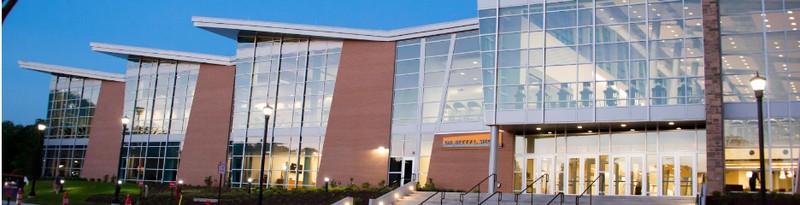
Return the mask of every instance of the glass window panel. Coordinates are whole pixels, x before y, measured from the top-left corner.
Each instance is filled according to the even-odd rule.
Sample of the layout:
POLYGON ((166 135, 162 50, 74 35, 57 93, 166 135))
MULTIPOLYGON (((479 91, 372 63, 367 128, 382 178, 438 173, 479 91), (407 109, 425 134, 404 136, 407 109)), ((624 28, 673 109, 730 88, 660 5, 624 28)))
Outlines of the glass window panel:
POLYGON ((455 43, 454 53, 460 53, 479 50, 479 41, 478 37, 472 37, 470 38, 465 38, 457 39, 455 43))
POLYGON ((419 79, 419 75, 417 74, 413 74, 409 75, 405 75, 397 76, 395 78, 395 89, 399 89, 416 87, 420 86, 418 85, 419 79))
MULTIPOLYGON (((415 60, 399 61, 396 64, 395 73, 398 74, 403 74, 419 72, 419 68, 420 64, 418 59, 413 59, 415 60)), ((311 75, 314 76, 316 75, 311 75)))
POLYGON ((432 72, 430 73, 425 73, 424 76, 423 86, 438 86, 444 84, 444 72, 432 72))
POLYGON ((513 49, 526 48, 528 44, 527 39, 528 41, 527 33, 511 33, 507 34, 501 34, 499 35, 500 41, 500 48, 498 48, 502 50, 507 49, 513 49))
POLYGON ((499 64, 498 67, 512 67, 525 66, 527 63, 527 50, 516 50, 512 51, 503 51, 499 52, 498 57, 499 64))
POLYGON ((413 58, 419 58, 420 54, 420 46, 418 45, 411 45, 413 46, 409 46, 399 47, 397 49, 397 59, 399 60, 413 58))
POLYGON ((457 70, 451 71, 450 76, 449 83, 450 85, 469 84, 476 84, 481 82, 481 69, 479 68, 475 68, 473 69, 469 69, 457 70))
POLYGON ((451 68, 454 69, 466 68, 475 67, 479 67, 480 65, 480 54, 476 52, 472 52, 474 53, 457 54, 452 56, 452 63, 451 68))
POLYGON ((673 40, 664 40, 650 41, 650 57, 658 59, 667 58, 678 58, 683 56, 683 39, 675 39, 673 40))
POLYGON ((546 104, 547 108, 566 108, 575 107, 575 102, 577 95, 575 95, 576 91, 576 83, 561 83, 559 84, 555 84, 547 85, 545 95, 546 104))
POLYGON ((439 57, 427 57, 425 60, 424 72, 428 72, 437 71, 441 71, 445 70, 446 65, 447 61, 447 56, 441 56, 439 57))
POLYGON ((569 45, 573 45, 576 43, 577 37, 576 33, 576 29, 572 28, 568 28, 570 29, 547 30, 546 46, 549 47, 556 47, 569 45))
POLYGON ((503 85, 508 84, 525 84, 526 74, 525 76, 526 70, 527 69, 521 68, 501 68, 503 69, 498 69, 499 71, 499 84, 503 85))
POLYGON ((442 95, 442 87, 434 87, 430 88, 424 88, 423 91, 423 102, 437 102, 441 101, 442 95))
POLYGON ((427 43, 425 46, 425 56, 429 56, 442 55, 446 54, 449 52, 449 48, 450 42, 448 41, 443 41, 441 42, 427 43))
POLYGON ((526 15, 519 15, 517 16, 511 16, 499 17, 500 26, 499 27, 500 32, 512 32, 517 31, 528 30, 527 26, 529 25, 528 20, 526 15))
MULTIPOLYGON (((562 11, 558 12, 552 11, 548 11, 546 14, 546 19, 548 28, 557 28, 572 27, 576 26, 577 18, 576 11, 562 11)), ((552 4, 548 4, 548 9, 550 6, 552 4)), ((571 3, 573 2, 568 2, 571 3)))
POLYGON ((418 94, 417 89, 408 89, 406 90, 399 90, 395 91, 394 99, 394 103, 413 103, 418 101, 418 94))
POLYGON ((560 48, 547 48, 545 52, 546 52, 546 65, 569 64, 575 64, 577 60, 577 53, 574 47, 562 47, 560 48))

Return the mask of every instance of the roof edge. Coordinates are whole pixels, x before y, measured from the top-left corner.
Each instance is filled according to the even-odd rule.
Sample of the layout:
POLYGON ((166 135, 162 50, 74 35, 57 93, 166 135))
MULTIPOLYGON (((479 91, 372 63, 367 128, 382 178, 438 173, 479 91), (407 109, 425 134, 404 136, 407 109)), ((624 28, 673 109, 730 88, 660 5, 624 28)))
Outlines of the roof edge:
POLYGON ((20 67, 28 69, 48 73, 82 77, 107 81, 126 82, 123 74, 112 73, 92 70, 55 65, 33 62, 19 60, 18 63, 20 67))
POLYGON ((193 16, 192 20, 195 27, 207 29, 240 30, 264 32, 303 35, 330 38, 376 41, 396 41, 463 31, 478 30, 478 19, 474 18, 412 27, 392 30, 375 30, 312 25, 283 23, 262 21, 233 19, 193 16))
POLYGON ((181 61, 201 63, 230 66, 230 65, 234 65, 232 57, 207 54, 195 53, 179 51, 159 49, 121 45, 109 44, 105 43, 91 42, 90 46, 93 51, 101 52, 111 54, 119 54, 133 56, 153 57, 154 58, 168 59, 181 61))

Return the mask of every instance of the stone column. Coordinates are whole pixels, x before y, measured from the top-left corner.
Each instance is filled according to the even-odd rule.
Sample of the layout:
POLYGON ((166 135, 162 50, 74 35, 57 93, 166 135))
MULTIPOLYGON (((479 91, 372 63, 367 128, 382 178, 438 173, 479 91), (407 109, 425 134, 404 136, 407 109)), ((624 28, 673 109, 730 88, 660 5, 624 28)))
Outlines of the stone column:
POLYGON ((706 124, 707 168, 707 192, 709 195, 715 191, 723 191, 725 183, 725 166, 724 145, 723 122, 723 109, 721 65, 721 51, 719 13, 719 7, 718 0, 702 0, 703 18, 704 51, 705 91, 706 124))

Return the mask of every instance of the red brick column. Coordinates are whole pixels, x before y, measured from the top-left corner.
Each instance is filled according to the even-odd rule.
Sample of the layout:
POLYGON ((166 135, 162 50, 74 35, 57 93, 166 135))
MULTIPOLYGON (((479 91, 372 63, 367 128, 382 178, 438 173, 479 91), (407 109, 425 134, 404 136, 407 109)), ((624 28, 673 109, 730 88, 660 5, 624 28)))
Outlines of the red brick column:
POLYGON ((317 185, 322 186, 324 177, 348 183, 352 177, 356 185, 365 182, 375 184, 382 180, 386 180, 388 175, 388 152, 390 137, 394 71, 395 47, 395 42, 377 42, 345 40, 343 46, 335 90, 326 133, 317 181, 317 185), (381 146, 387 149, 378 150, 381 146))
POLYGON ((706 117, 707 175, 707 190, 709 194, 715 191, 723 191, 725 183, 725 166, 724 145, 723 122, 723 107, 721 65, 721 45, 718 0, 702 0, 703 14, 703 26, 705 65, 705 99, 706 117))
POLYGON ((92 178, 101 179, 106 175, 110 177, 117 175, 117 169, 122 131, 122 125, 121 120, 123 113, 125 82, 102 81, 94 116, 91 122, 91 131, 81 175, 82 178, 92 178))
POLYGON ((201 64, 189 120, 181 156, 181 160, 178 171, 177 178, 183 180, 186 184, 195 185, 202 185, 205 177, 211 176, 214 181, 219 179, 217 166, 220 161, 226 162, 227 147, 230 124, 235 70, 234 66, 225 66, 201 64))

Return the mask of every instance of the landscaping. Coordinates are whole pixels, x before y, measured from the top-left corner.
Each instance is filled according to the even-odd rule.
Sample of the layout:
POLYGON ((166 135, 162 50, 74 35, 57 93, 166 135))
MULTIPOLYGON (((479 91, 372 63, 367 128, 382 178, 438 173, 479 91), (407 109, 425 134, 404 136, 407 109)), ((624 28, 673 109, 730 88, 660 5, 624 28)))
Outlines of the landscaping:
MULTIPOLYGON (((380 188, 367 184, 360 186, 331 187, 327 193, 324 188, 301 188, 290 190, 282 188, 269 188, 264 190, 264 204, 330 204, 348 196, 354 197, 355 204, 367 204, 370 198, 375 198, 389 192, 393 187, 380 188)), ((112 199, 115 187, 111 180, 104 181, 89 181, 74 179, 65 181, 64 191, 69 192, 70 205, 80 205, 109 204, 112 199)), ((174 196, 174 189, 170 188, 168 183, 147 183, 149 190, 148 196, 142 198, 139 204, 158 205, 171 205, 178 204, 178 200, 174 196)), ((249 194, 247 188, 222 188, 222 204, 257 204, 258 196, 258 189, 252 188, 249 194)), ((37 181, 36 190, 37 194, 35 198, 23 200, 26 203, 43 204, 61 204, 63 193, 56 194, 52 187, 53 179, 37 181)), ((214 186, 191 186, 185 185, 181 186, 182 204, 205 204, 201 202, 193 202, 193 198, 201 198, 216 199, 218 187, 214 186)), ((139 198, 139 188, 135 182, 124 183, 121 190, 120 199, 124 204, 126 194, 130 194, 135 205, 139 198)), ((25 197, 29 192, 31 186, 26 186, 25 197)))

